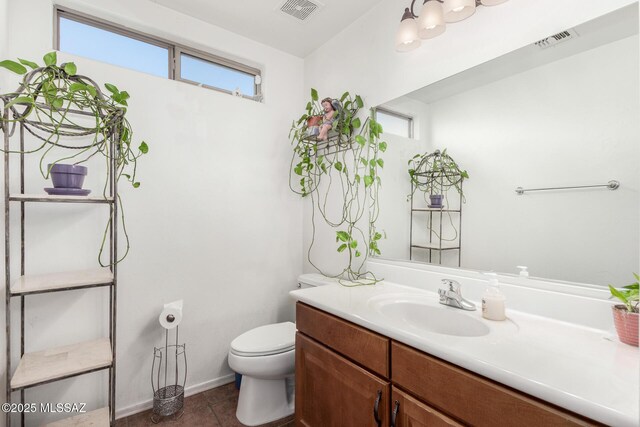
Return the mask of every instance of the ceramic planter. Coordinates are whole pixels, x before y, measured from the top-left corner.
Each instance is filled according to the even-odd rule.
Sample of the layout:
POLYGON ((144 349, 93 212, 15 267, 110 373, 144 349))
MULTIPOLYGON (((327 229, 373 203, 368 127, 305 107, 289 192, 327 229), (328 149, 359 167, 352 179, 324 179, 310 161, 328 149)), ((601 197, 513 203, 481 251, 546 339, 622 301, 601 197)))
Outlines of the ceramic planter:
POLYGON ((319 134, 321 121, 322 121, 322 116, 311 116, 307 118, 307 136, 316 136, 319 134))
POLYGON ((431 195, 429 196, 430 200, 430 207, 442 207, 443 195, 431 195))
POLYGON ((315 126, 319 126, 322 120, 322 116, 311 116, 307 118, 307 126, 310 127, 315 126))
POLYGON ((612 307, 615 325, 620 341, 626 344, 634 346, 639 346, 639 313, 628 312, 624 305, 616 305, 612 307))
POLYGON ((86 175, 87 175, 87 167, 78 165, 64 164, 57 164, 51 165, 51 164, 47 166, 50 168, 51 178, 55 188, 66 188, 81 189, 86 175))

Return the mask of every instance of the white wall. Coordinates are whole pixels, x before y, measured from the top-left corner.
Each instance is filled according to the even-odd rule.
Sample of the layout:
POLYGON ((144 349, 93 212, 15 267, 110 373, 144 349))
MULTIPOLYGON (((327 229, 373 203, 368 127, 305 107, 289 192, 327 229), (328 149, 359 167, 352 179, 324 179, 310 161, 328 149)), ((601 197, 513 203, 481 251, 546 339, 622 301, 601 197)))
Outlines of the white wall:
MULTIPOLYGON (((141 189, 121 186, 132 247, 130 255, 119 268, 118 293, 118 364, 117 410, 120 415, 140 409, 149 403, 153 393, 149 382, 153 347, 163 343, 164 334, 156 321, 163 303, 184 298, 185 314, 180 329, 180 341, 186 343, 189 368, 187 386, 193 393, 231 379, 226 357, 230 341, 244 331, 262 324, 293 319, 293 307, 288 295, 302 269, 302 204, 287 186, 290 152, 287 134, 291 118, 297 116, 303 103, 303 60, 144 0, 133 1, 60 1, 74 9, 200 49, 241 59, 263 70, 264 104, 60 53, 61 60, 75 60, 80 72, 100 82, 111 82, 130 93, 129 119, 138 138, 147 140, 151 151, 139 162, 141 189)), ((28 207, 27 272, 35 273, 93 267, 105 219, 105 210, 92 206, 46 206, 28 207)), ((27 352, 99 337, 105 332, 106 312, 106 293, 98 289, 27 298, 27 352)), ((8 56, 38 60, 52 48, 53 5, 50 0, 11 1, 9 12, 11 39, 8 56), (30 26, 24 24, 28 15, 30 26)), ((95 374, 27 391, 27 401, 107 403, 91 396, 103 396, 104 375, 95 374)), ((28 190, 40 192, 47 184, 38 174, 32 161, 28 163, 28 190)), ((100 192, 100 167, 91 170, 85 187, 100 192)), ((30 418, 35 425, 44 419, 40 415, 30 418)), ((9 77, 15 86, 18 79, 9 77)))
MULTIPOLYGON (((8 0, 0 0, 0 58, 4 59, 7 55, 8 43, 8 4, 8 0)), ((4 79, 4 75, 0 75, 0 92, 5 88, 4 79)))
POLYGON ((384 104, 385 109, 413 117, 414 131, 413 138, 408 138, 384 132, 381 139, 388 143, 388 148, 382 155, 384 162, 384 167, 379 171, 382 183, 379 199, 381 209, 376 225, 379 232, 383 233, 384 238, 379 242, 379 248, 385 257, 397 259, 410 259, 409 242, 403 238, 399 239, 398 236, 408 237, 410 232, 410 201, 408 197, 411 192, 407 161, 417 154, 422 154, 429 150, 430 131, 428 126, 429 120, 429 106, 406 96, 384 104))
POLYGON ((8 0, 0 0, 0 25, 1 23, 0 32, 0 54, 5 55, 6 53, 7 45, 8 41, 7 20, 8 4, 8 0))
MULTIPOLYGON (((607 2, 592 0, 568 0, 560 2, 553 0, 540 0, 533 2, 513 0, 495 7, 479 7, 474 16, 460 23, 449 25, 444 34, 423 44, 420 48, 408 53, 396 53, 393 44, 396 30, 403 10, 410 3, 397 0, 386 0, 368 12, 305 59, 305 88, 316 87, 321 94, 341 93, 345 90, 361 94, 368 106, 374 106, 388 101, 536 41, 635 2, 635 0, 614 0, 607 2)), ((316 237, 317 252, 330 254, 334 252, 333 235, 316 237)), ((337 269, 336 256, 330 255, 317 261, 326 269, 337 269)), ((305 248, 310 242, 310 228, 305 226, 305 248)), ((305 204, 305 225, 309 222, 309 204, 305 204)), ((312 267, 306 263, 305 269, 311 271, 312 267)), ((386 191, 384 184, 380 192, 386 191)))

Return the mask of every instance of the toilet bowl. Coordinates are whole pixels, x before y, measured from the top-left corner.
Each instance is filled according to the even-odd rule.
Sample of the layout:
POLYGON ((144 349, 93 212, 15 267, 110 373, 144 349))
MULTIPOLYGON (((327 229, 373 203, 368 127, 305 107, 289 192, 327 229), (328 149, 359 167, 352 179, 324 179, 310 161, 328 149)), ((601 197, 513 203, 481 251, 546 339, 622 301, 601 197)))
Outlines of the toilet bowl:
POLYGON ((294 412, 293 379, 295 367, 295 323, 285 322, 258 327, 244 333, 232 341, 228 357, 229 366, 236 372, 242 375, 242 380, 236 416, 240 422, 248 426, 253 426, 263 424, 289 416, 294 412))
MULTIPOLYGON (((232 370, 242 375, 242 380, 236 414, 237 419, 244 425, 254 426, 271 422, 291 415, 294 411, 295 336, 297 330, 293 322, 284 322, 257 327, 242 334, 232 341, 228 355, 228 363, 232 370)), ((305 274, 298 278, 299 288, 313 287, 332 283, 336 281, 317 274, 305 274)))

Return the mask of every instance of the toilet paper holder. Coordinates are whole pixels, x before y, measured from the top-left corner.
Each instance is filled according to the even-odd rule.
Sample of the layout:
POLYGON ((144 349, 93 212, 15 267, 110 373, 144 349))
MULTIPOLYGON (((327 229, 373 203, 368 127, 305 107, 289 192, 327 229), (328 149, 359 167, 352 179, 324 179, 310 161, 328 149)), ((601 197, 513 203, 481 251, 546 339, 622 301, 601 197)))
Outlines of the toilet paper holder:
MULTIPOLYGON (((184 391, 186 382, 187 370, 187 365, 185 344, 178 344, 179 327, 175 326, 175 344, 169 344, 169 329, 165 329, 165 343, 164 347, 154 347, 154 354, 151 373, 151 383, 154 394, 151 418, 152 422, 157 423, 161 421, 164 417, 175 415, 176 419, 182 416, 184 404, 184 391)), ((167 315, 167 322, 171 322, 175 319, 169 319, 171 315, 167 315)))

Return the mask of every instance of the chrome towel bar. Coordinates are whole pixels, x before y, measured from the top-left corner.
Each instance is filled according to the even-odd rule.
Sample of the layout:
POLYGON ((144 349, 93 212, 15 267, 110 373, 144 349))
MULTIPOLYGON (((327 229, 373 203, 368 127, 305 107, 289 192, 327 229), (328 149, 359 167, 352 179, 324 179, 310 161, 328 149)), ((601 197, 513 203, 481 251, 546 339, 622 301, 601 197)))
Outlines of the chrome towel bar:
POLYGON ((533 191, 560 190, 569 189, 590 188, 605 187, 611 190, 615 190, 619 188, 620 184, 619 181, 612 180, 605 184, 597 185, 575 186, 557 187, 541 188, 525 189, 521 187, 517 187, 515 191, 518 195, 522 195, 526 192, 533 191))

